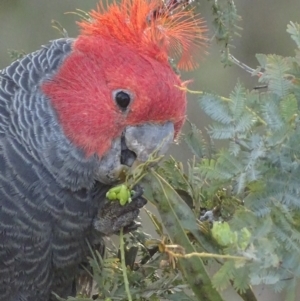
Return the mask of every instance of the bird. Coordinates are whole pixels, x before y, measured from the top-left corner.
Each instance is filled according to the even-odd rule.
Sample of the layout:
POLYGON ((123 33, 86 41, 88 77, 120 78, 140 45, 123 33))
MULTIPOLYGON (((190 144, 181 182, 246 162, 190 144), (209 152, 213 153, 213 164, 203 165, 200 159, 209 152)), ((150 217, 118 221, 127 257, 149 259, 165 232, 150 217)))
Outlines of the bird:
POLYGON ((164 154, 172 142, 177 139, 186 117, 186 84, 174 68, 189 70, 197 66, 197 56, 206 44, 205 25, 192 11, 181 8, 173 1, 168 5, 156 0, 123 0, 105 6, 100 3, 96 9, 89 12, 89 18, 78 21, 80 32, 77 37, 56 39, 15 61, 0 71, 0 301, 55 301, 55 293, 63 298, 76 295, 75 279, 81 264, 89 253, 88 241, 92 246, 104 237, 116 233, 122 228, 134 229, 137 216, 146 202, 142 196, 138 196, 130 203, 122 206, 105 198, 107 191, 119 182, 121 173, 145 161, 159 146, 159 153, 164 154))

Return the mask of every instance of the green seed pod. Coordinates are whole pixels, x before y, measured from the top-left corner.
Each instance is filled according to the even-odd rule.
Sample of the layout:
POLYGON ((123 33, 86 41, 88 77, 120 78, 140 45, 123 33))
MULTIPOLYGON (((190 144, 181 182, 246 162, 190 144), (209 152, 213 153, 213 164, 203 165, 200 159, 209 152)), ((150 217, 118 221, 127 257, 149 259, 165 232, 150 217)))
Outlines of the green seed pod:
POLYGON ((110 200, 116 200, 117 198, 117 194, 115 192, 109 191, 106 193, 106 198, 110 200))
POLYGON ((120 198, 119 201, 120 205, 123 206, 127 203, 128 199, 124 198, 120 198))
POLYGON ((129 197, 128 194, 128 187, 127 189, 126 185, 121 185, 121 188, 118 194, 117 195, 119 200, 121 200, 122 199, 127 201, 129 197))
POLYGON ((113 187, 110 189, 109 188, 109 192, 113 192, 118 193, 121 189, 122 186, 126 186, 122 184, 123 185, 120 185, 113 187))
POLYGON ((111 188, 111 190, 110 188, 106 194, 106 198, 108 198, 110 200, 115 200, 119 199, 118 196, 118 195, 120 192, 123 186, 126 187, 123 183, 122 185, 119 185, 111 188))

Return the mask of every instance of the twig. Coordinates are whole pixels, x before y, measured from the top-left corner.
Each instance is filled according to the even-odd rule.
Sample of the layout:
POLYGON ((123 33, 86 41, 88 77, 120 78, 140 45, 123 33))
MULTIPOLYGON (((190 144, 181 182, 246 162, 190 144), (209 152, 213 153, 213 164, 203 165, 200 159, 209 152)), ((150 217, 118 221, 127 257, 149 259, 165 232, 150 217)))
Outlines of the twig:
MULTIPOLYGON (((178 88, 183 91, 185 91, 191 94, 205 95, 204 94, 206 93, 203 91, 191 90, 186 87, 179 86, 175 86, 178 88)), ((221 96, 217 96, 224 101, 230 102, 231 100, 231 99, 221 96)))
MULTIPOLYGON (((231 54, 229 54, 229 57, 230 61, 244 70, 249 73, 252 74, 256 72, 256 70, 243 63, 237 59, 231 54)), ((263 73, 262 72, 258 72, 257 75, 259 77, 263 75, 263 73)))
MULTIPOLYGON (((247 106, 246 105, 246 110, 256 117, 258 121, 264 125, 267 125, 267 123, 253 110, 247 106)), ((191 94, 195 94, 204 95, 205 93, 206 92, 200 91, 191 90, 185 87, 177 86, 175 86, 181 90, 185 91, 191 94)), ((228 102, 232 102, 232 100, 228 98, 220 96, 216 96, 218 97, 222 100, 228 102)))
POLYGON ((167 253, 172 256, 179 258, 190 258, 194 256, 200 257, 203 258, 213 258, 228 259, 243 260, 247 261, 252 260, 252 259, 240 256, 225 255, 217 254, 206 253, 204 252, 199 253, 197 252, 193 252, 188 254, 184 254, 176 253, 170 250, 168 250, 167 253))
POLYGON ((121 259, 121 263, 123 274, 124 283, 125 289, 127 296, 128 301, 132 301, 132 297, 130 292, 129 283, 127 275, 127 269, 125 259, 125 253, 124 248, 125 250, 123 235, 123 228, 121 228, 120 233, 120 249, 121 259))

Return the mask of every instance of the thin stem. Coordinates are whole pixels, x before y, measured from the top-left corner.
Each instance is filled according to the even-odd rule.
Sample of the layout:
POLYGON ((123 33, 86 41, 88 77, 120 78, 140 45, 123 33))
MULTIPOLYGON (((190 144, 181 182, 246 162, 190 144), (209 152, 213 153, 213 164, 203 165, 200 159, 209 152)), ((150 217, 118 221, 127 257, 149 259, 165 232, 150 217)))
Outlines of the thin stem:
MULTIPOLYGON (((233 63, 241 68, 247 72, 251 74, 253 74, 256 70, 243 63, 237 59, 231 54, 229 54, 229 58, 232 63, 233 61, 233 63)), ((262 72, 258 72, 257 75, 259 77, 263 75, 263 73, 262 72)))
POLYGON ((201 253, 195 252, 194 252, 187 254, 182 254, 173 252, 169 250, 166 252, 172 256, 179 258, 190 258, 194 256, 200 257, 203 258, 211 258, 228 259, 243 260, 248 261, 252 260, 252 259, 240 256, 224 255, 218 254, 214 254, 202 252, 201 253))
MULTIPOLYGON (((202 91, 199 91, 191 90, 186 87, 177 86, 175 86, 181 90, 185 91, 191 94, 195 94, 202 95, 206 93, 202 91)), ((231 99, 225 97, 219 96, 217 96, 221 99, 228 102, 231 102, 231 99)))
POLYGON ((125 289, 127 296, 128 301, 132 301, 132 297, 130 292, 129 283, 127 275, 127 269, 125 259, 125 250, 123 235, 123 228, 121 228, 120 233, 120 249, 121 259, 121 263, 123 274, 124 283, 125 289))
MULTIPOLYGON (((246 110, 256 117, 259 122, 266 126, 267 124, 259 115, 250 108, 247 106, 246 105, 246 110)), ((203 91, 199 91, 191 90, 185 87, 176 86, 181 90, 183 90, 191 94, 196 94, 203 95, 204 93, 203 91)), ((229 98, 224 97, 220 96, 217 96, 222 100, 227 102, 231 102, 233 101, 229 98)))
POLYGON ((259 122, 266 126, 267 124, 258 114, 247 106, 246 105, 246 110, 256 117, 259 122))

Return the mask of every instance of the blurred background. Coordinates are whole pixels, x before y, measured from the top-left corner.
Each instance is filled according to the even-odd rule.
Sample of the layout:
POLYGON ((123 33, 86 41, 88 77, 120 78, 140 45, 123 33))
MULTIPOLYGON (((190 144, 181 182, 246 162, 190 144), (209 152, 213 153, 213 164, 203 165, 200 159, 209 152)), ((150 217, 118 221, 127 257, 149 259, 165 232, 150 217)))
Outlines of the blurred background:
MULTIPOLYGON (((79 17, 65 12, 74 12, 77 8, 87 11, 96 7, 98 0, 0 0, 0 70, 10 64, 11 60, 8 51, 13 49, 27 53, 39 49, 41 45, 45 44, 50 40, 61 37, 58 31, 52 28, 51 20, 58 20, 68 32, 70 37, 76 37, 78 30, 76 23, 79 17)), ((295 45, 286 32, 287 24, 291 21, 300 23, 300 0, 236 0, 235 3, 239 14, 242 18, 238 25, 242 27, 241 37, 236 36, 232 42, 231 53, 239 60, 253 68, 258 66, 255 54, 260 53, 268 54, 272 53, 285 56, 294 55, 295 45)), ((192 79, 193 83, 189 87, 190 89, 211 92, 227 97, 234 87, 238 78, 250 90, 257 85, 257 79, 236 66, 224 68, 220 61, 220 49, 213 40, 208 49, 208 54, 203 56, 200 67, 196 71, 182 74, 184 80, 192 79)), ((197 104, 197 97, 189 94, 188 118, 202 129, 208 125, 209 120, 200 110, 197 104)), ((206 22, 209 29, 208 36, 210 39, 214 34, 212 24, 211 1, 205 0, 198 0, 197 8, 206 22)), ((284 301, 283 295, 270 292, 266 287, 257 287, 255 290, 259 301, 284 301)), ((184 143, 172 146, 171 153, 176 159, 185 162, 191 155, 184 143)), ((229 301, 236 301, 241 300, 229 291, 225 291, 223 296, 229 301)), ((298 297, 300 301, 300 291, 298 297)))

